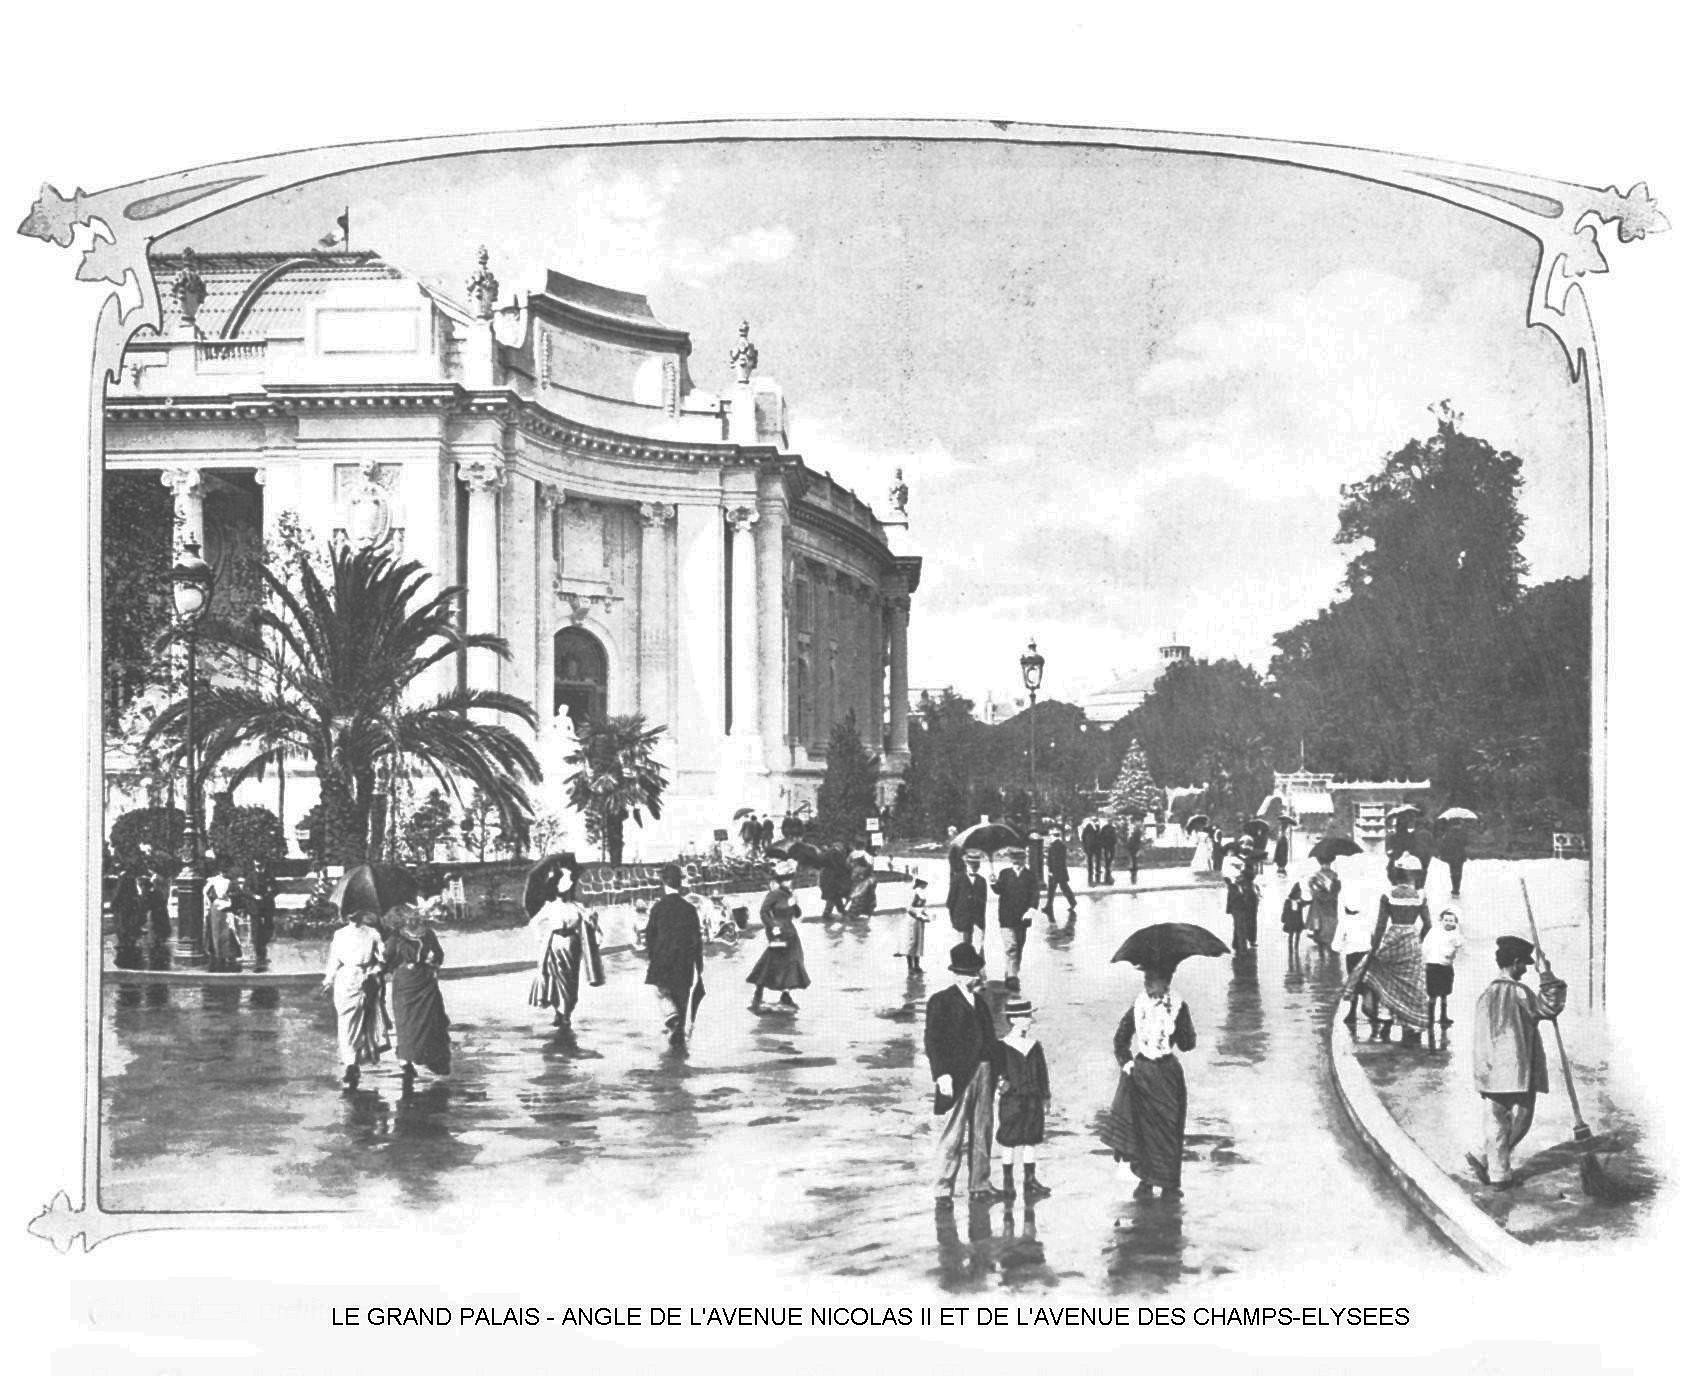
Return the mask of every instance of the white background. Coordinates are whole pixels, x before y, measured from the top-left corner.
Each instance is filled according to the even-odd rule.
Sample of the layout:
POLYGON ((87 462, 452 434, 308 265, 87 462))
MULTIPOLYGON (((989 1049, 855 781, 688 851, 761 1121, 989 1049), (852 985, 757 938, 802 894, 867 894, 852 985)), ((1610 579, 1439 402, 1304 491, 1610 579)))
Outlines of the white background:
MULTIPOLYGON (((1179 6, 1153 19, 1076 6, 833 7, 812 21, 788 5, 640 6, 624 21, 578 17, 566 5, 261 7, 180 3, 161 8, 39 7, 9 21, 0 219, 21 220, 43 181, 95 190, 178 168, 314 144, 490 129, 731 116, 940 115, 1232 133, 1372 146, 1623 188, 1643 178, 1673 219, 1681 216, 1667 25, 1626 5, 1615 22, 1586 7, 1517 6, 1495 18, 1466 4, 1387 7, 1368 20, 1353 6, 1179 6)), ((751 1269, 702 1278, 652 1259, 630 1283, 624 1237, 567 1238, 494 1228, 470 1235, 139 1235, 60 1258, 23 1228, 59 1187, 79 1194, 83 838, 88 713, 85 507, 87 359, 102 287, 74 283, 75 255, 37 241, 0 235, 9 322, 3 334, 6 641, 3 831, 9 848, 5 949, 6 1169, 0 1179, 0 1291, 19 1304, 1 1339, 21 1371, 258 1371, 283 1352, 319 1372, 400 1359, 412 1370, 475 1364, 627 1366, 652 1353, 545 1334, 344 1334, 326 1326, 329 1305, 383 1300, 560 1304, 698 1297, 742 1303, 833 1302, 840 1290, 769 1283, 751 1269), (116 1332, 89 1322, 121 1294, 176 1304, 205 1340, 163 1338, 183 1325, 165 1311, 116 1332)), ((1625 248, 1602 234, 1612 273, 1590 284, 1605 370, 1612 485, 1612 635, 1609 887, 1613 1010, 1627 1051, 1676 1121, 1673 864, 1674 707, 1675 309, 1681 298, 1681 232, 1625 248)), ((1415 1321, 1399 1333, 1180 1334, 1175 1366, 1193 1370, 1242 1350, 1257 1369, 1466 1370, 1481 1359, 1538 1370, 1669 1369, 1674 1245, 1655 1242, 1516 1282, 1381 1276, 1381 1258, 1327 1259, 1349 1288, 1234 1276, 1228 1303, 1408 1303, 1415 1321)), ((862 1333, 823 1343, 812 1335, 757 1339, 740 1355, 712 1345, 709 1364, 927 1365, 935 1343, 862 1333)), ((956 1340, 970 1369, 1019 1368, 1038 1335, 970 1333, 956 1340)), ((1131 1360, 1144 1334, 1097 1334, 1060 1344, 1108 1363, 1131 1360)))

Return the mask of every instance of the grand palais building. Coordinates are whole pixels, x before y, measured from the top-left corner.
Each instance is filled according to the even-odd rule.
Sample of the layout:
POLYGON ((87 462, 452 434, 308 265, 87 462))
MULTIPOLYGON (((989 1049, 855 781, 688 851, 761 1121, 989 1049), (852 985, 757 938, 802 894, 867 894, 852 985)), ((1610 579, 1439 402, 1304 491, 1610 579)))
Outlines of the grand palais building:
MULTIPOLYGON (((537 706, 541 760, 583 720, 634 712, 667 729, 662 758, 671 779, 663 821, 627 833, 627 853, 653 854, 707 841, 744 805, 780 814, 814 798, 831 729, 851 713, 889 788, 908 766, 907 623, 921 561, 908 552, 903 489, 883 502, 886 518, 789 449, 786 405, 777 384, 761 374, 746 325, 731 357, 708 362, 719 390, 694 385, 689 335, 656 319, 646 298, 550 272, 544 288, 506 306, 485 254, 457 297, 366 252, 186 254, 153 259, 165 311, 161 330, 133 338, 104 406, 107 470, 151 474, 173 497, 177 538, 198 540, 217 569, 275 545, 283 524, 293 520, 324 543, 390 541, 445 582, 466 587, 466 627, 506 638, 511 660, 477 652, 434 673, 504 690, 537 706)), ((306 760, 294 760, 284 800, 288 836, 317 795, 306 760)), ((140 801, 119 751, 107 754, 109 815, 140 801)), ((242 783, 237 802, 277 806, 272 784, 242 783)))

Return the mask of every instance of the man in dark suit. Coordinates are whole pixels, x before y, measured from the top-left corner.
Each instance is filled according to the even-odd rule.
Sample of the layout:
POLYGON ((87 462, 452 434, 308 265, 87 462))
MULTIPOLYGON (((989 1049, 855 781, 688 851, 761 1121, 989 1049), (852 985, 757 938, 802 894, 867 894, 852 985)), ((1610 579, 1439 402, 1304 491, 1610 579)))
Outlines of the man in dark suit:
POLYGON ((650 910, 644 939, 649 965, 644 983, 654 986, 661 1009, 666 1013, 665 1024, 671 1046, 680 1048, 686 1042, 692 997, 705 991, 700 978, 704 960, 700 919, 697 910, 682 895, 683 872, 677 865, 669 864, 661 868, 660 876, 664 892, 650 910))
POLYGON ((984 959, 968 942, 952 947, 949 967, 954 977, 952 985, 928 998, 924 1045, 935 1086, 934 1112, 944 1116, 936 1143, 936 1200, 949 1203, 959 1174, 967 1161, 967 1191, 971 1204, 991 1201, 1000 1195, 989 1183, 993 1117, 994 1063, 997 1039, 992 1014, 981 994, 984 984, 984 959))
POLYGON ((999 872, 991 887, 999 897, 997 923, 1002 942, 1005 960, 1005 987, 1012 992, 1020 992, 1020 964, 1026 934, 1037 899, 1037 886, 1026 864, 1026 854, 1023 848, 1011 848, 1007 853, 1007 863, 999 872))
POLYGON ((1137 881, 1138 857, 1146 839, 1141 820, 1135 817, 1128 825, 1125 846, 1128 858, 1130 882, 1135 885, 1137 881))
POLYGON ((1100 849, 1101 841, 1100 828, 1096 818, 1087 818, 1082 824, 1079 835, 1083 851, 1086 859, 1088 886, 1095 887, 1099 883, 1101 871, 1100 849))
POLYGON ((1100 828, 1101 877, 1100 882, 1107 885, 1113 883, 1113 865, 1119 840, 1119 833, 1115 822, 1111 819, 1105 818, 1100 828))
POLYGON ((979 944, 975 932, 979 928, 983 939, 986 922, 987 883, 979 871, 981 851, 966 851, 963 856, 964 872, 953 877, 948 902, 948 914, 951 924, 965 942, 971 945, 979 944))
POLYGON ((1051 829, 1045 856, 1047 876, 1045 891, 1045 910, 1047 917, 1054 920, 1054 899, 1059 890, 1067 897, 1070 918, 1075 914, 1076 901, 1071 886, 1068 865, 1067 845, 1060 825, 1051 829))

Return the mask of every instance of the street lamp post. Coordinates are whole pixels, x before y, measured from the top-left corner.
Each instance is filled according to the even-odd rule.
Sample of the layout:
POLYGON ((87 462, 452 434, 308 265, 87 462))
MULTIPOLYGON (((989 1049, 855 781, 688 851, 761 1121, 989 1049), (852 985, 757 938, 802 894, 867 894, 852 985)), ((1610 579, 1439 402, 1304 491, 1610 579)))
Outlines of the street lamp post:
POLYGON ((186 541, 172 572, 173 597, 177 618, 184 631, 187 646, 185 748, 187 772, 186 811, 183 842, 184 864, 175 881, 177 915, 174 957, 179 964, 205 964, 203 897, 202 844, 199 826, 199 790, 197 784, 197 742, 195 728, 197 627, 207 607, 214 585, 214 571, 201 557, 198 542, 186 541))
POLYGON ((1022 677, 1030 698, 1029 719, 1030 806, 1033 817, 1033 826, 1037 823, 1038 802, 1036 768, 1036 733, 1035 718, 1036 696, 1042 681, 1045 661, 1043 656, 1037 652, 1036 641, 1030 638, 1028 649, 1020 658, 1022 677))

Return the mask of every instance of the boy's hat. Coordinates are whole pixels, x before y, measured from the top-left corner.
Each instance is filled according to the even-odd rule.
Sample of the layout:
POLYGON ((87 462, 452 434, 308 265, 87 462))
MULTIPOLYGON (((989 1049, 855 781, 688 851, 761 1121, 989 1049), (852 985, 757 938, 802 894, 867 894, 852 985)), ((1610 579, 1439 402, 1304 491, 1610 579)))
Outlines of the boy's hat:
POLYGON ((675 890, 680 890, 683 885, 684 875, 682 870, 678 865, 669 863, 661 867, 659 874, 662 885, 675 890))
POLYGON ((983 852, 977 849, 966 849, 963 853, 962 857, 965 862, 979 863, 984 857, 983 852))
POLYGON ((1008 858, 1019 860, 1025 860, 1027 855, 1026 848, 1018 846, 1006 847, 1005 853, 1008 858))
POLYGON ((1025 998, 1013 998, 1006 1001, 1004 1010, 1007 1018, 1015 1018, 1031 1016, 1035 1012, 1032 1002, 1025 998))
POLYGON ((949 969, 953 973, 968 975, 980 974, 984 969, 984 958, 969 942, 965 941, 957 944, 951 948, 949 969))
POLYGON ((1518 960, 1533 961, 1534 949, 1532 943, 1519 937, 1509 936, 1500 936, 1496 943, 1496 960, 1498 965, 1503 966, 1509 965, 1518 960))
POLYGON ((1422 872, 1423 868, 1422 860, 1410 853, 1404 853, 1395 859, 1393 863, 1395 868, 1402 871, 1415 871, 1422 872))

